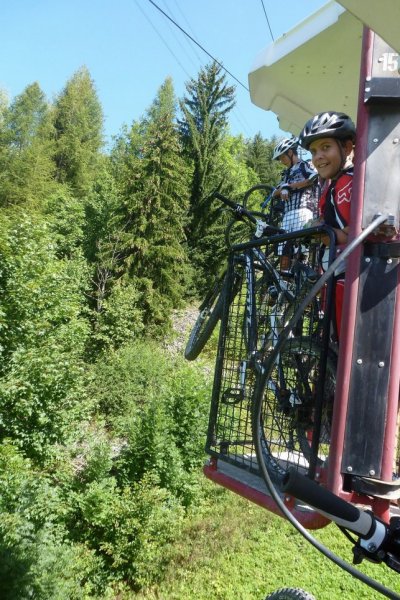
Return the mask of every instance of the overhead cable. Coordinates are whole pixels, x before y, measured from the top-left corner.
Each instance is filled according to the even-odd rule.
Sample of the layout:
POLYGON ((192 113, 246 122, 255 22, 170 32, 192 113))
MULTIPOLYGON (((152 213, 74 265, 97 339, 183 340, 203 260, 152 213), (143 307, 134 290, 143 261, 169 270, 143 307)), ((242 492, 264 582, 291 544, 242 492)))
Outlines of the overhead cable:
POLYGON ((199 43, 188 33, 175 21, 156 4, 153 0, 148 1, 158 10, 178 28, 193 42, 214 61, 240 85, 247 91, 250 90, 238 79, 219 61, 213 56, 199 43))
POLYGON ((270 33, 272 40, 273 41, 274 41, 274 37, 272 31, 267 14, 264 4, 264 2, 265 1, 261 0, 261 3, 264 11, 265 17, 266 18, 270 33))
POLYGON ((175 59, 179 65, 188 77, 190 77, 189 73, 187 71, 176 55, 163 37, 154 25, 140 5, 138 1, 139 0, 136 0, 136 4, 146 19, 164 44, 175 59))

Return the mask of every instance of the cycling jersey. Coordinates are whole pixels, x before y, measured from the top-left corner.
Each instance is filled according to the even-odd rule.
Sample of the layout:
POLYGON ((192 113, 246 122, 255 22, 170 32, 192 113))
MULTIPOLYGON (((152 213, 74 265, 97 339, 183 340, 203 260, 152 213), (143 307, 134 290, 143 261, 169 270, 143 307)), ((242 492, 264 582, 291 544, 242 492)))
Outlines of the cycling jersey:
POLYGON ((343 171, 338 179, 332 181, 331 183, 323 193, 320 200, 319 210, 326 224, 337 229, 343 229, 349 224, 350 214, 350 208, 353 177, 353 166, 343 171))
MULTIPOLYGON (((338 179, 332 181, 329 186, 324 188, 320 199, 319 208, 320 213, 324 220, 325 224, 337 229, 343 229, 349 224, 352 188, 353 176, 353 167, 350 167, 342 172, 338 179)), ((340 335, 343 304, 345 265, 343 265, 335 271, 335 285, 334 289, 335 297, 335 323, 338 340, 340 339, 340 335)))
MULTIPOLYGON (((292 191, 290 194, 288 199, 285 203, 284 212, 286 213, 293 210, 297 210, 301 208, 306 208, 314 212, 316 205, 316 191, 315 186, 311 185, 310 186, 302 189, 292 191)), ((290 184, 300 182, 311 178, 317 174, 317 173, 313 166, 306 161, 300 160, 290 168, 283 172, 282 183, 290 184)))

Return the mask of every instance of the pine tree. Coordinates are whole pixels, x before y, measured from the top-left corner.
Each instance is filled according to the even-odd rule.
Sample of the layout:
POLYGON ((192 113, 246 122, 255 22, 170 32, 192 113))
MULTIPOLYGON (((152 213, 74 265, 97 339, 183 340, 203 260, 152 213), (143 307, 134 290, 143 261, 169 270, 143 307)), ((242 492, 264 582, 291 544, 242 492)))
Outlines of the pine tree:
POLYGON ((228 114, 235 104, 234 95, 235 87, 227 85, 225 76, 222 72, 222 68, 215 62, 200 71, 197 80, 191 79, 186 85, 187 95, 180 103, 183 119, 180 123, 184 143, 189 155, 193 162, 193 175, 191 201, 191 207, 194 223, 191 231, 195 232, 201 221, 204 208, 203 204, 215 182, 215 171, 214 162, 227 129, 228 119, 228 114))
POLYGON ((0 202, 2 206, 16 204, 40 204, 54 188, 54 165, 52 161, 53 145, 53 135, 50 110, 44 94, 37 83, 33 83, 25 88, 23 92, 15 98, 9 107, 3 105, 0 129, 0 202))
POLYGON ((81 67, 67 83, 63 91, 59 96, 55 104, 55 110, 54 123, 56 135, 56 148, 55 157, 57 182, 68 183, 79 197, 85 196, 90 190, 95 178, 99 155, 103 142, 102 134, 103 120, 102 109, 98 99, 94 84, 86 67, 81 67))
POLYGON ((277 141, 274 137, 272 140, 267 140, 262 137, 261 133, 257 133, 252 140, 247 142, 247 147, 246 164, 250 167, 257 173, 260 183, 271 185, 275 185, 279 178, 282 168, 280 164, 272 160, 274 146, 276 145, 277 141))
POLYGON ((207 245, 207 237, 212 219, 212 210, 210 192, 223 181, 223 177, 218 168, 218 156, 227 132, 228 114, 235 104, 234 95, 235 87, 227 85, 225 76, 220 65, 214 62, 200 71, 197 80, 191 79, 186 86, 187 94, 180 103, 183 118, 180 122, 180 129, 186 152, 192 163, 193 171, 190 211, 190 222, 188 228, 188 237, 192 259, 198 272, 198 284, 203 279, 210 266, 204 256, 203 247, 207 245))
MULTIPOLYGON (((184 229, 187 217, 189 190, 187 168, 183 159, 175 118, 176 103, 171 79, 167 79, 144 118, 119 137, 111 154, 112 169, 119 199, 119 205, 115 207, 114 214, 109 215, 108 226, 102 239, 98 240, 98 263, 103 268, 97 274, 108 277, 103 298, 103 307, 107 306, 107 300, 119 290, 119 302, 125 289, 128 296, 135 289, 140 295, 140 305, 143 310, 142 317, 147 325, 163 326, 168 322, 171 309, 181 303, 188 277, 188 265, 184 229)), ((108 311, 114 308, 108 303, 108 311)))

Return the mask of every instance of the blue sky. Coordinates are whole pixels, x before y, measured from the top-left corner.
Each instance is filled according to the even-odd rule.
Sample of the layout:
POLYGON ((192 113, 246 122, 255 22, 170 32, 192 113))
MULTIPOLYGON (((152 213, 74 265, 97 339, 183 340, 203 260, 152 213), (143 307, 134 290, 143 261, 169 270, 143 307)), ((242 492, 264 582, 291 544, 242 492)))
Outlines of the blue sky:
MULTIPOLYGON (((2 34, 0 40, 0 87, 6 91, 11 99, 36 80, 50 100, 60 92, 67 81, 83 64, 87 66, 94 80, 105 118, 105 134, 108 139, 118 133, 123 124, 129 124, 143 115, 155 97, 159 87, 168 76, 172 76, 176 95, 181 98, 185 92, 185 83, 192 77, 196 78, 200 67, 210 62, 210 58, 191 42, 176 28, 147 0, 14 0, 2 3, 0 18, 2 34)), ((153 0, 216 58, 244 85, 248 86, 247 76, 257 54, 271 42, 271 36, 261 0, 153 0)), ((230 126, 233 134, 243 133, 248 138, 260 131, 264 137, 282 135, 275 115, 251 104, 248 91, 228 76, 229 82, 237 86, 237 105, 230 117, 230 126)), ((264 6, 275 39, 325 4, 325 0, 264 0, 264 6)))

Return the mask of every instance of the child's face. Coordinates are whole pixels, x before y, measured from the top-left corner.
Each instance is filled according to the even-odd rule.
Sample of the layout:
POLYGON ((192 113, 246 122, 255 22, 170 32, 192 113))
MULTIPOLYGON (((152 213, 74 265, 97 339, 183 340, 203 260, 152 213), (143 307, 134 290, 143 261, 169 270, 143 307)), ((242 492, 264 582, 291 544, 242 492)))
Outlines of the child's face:
POLYGON ((279 162, 285 166, 286 167, 291 167, 292 165, 291 159, 287 152, 284 154, 280 155, 278 158, 279 162))
POLYGON ((324 179, 331 179, 335 177, 342 167, 343 156, 342 156, 340 143, 334 138, 327 137, 315 140, 310 145, 309 149, 312 156, 312 161, 320 176, 324 179))

